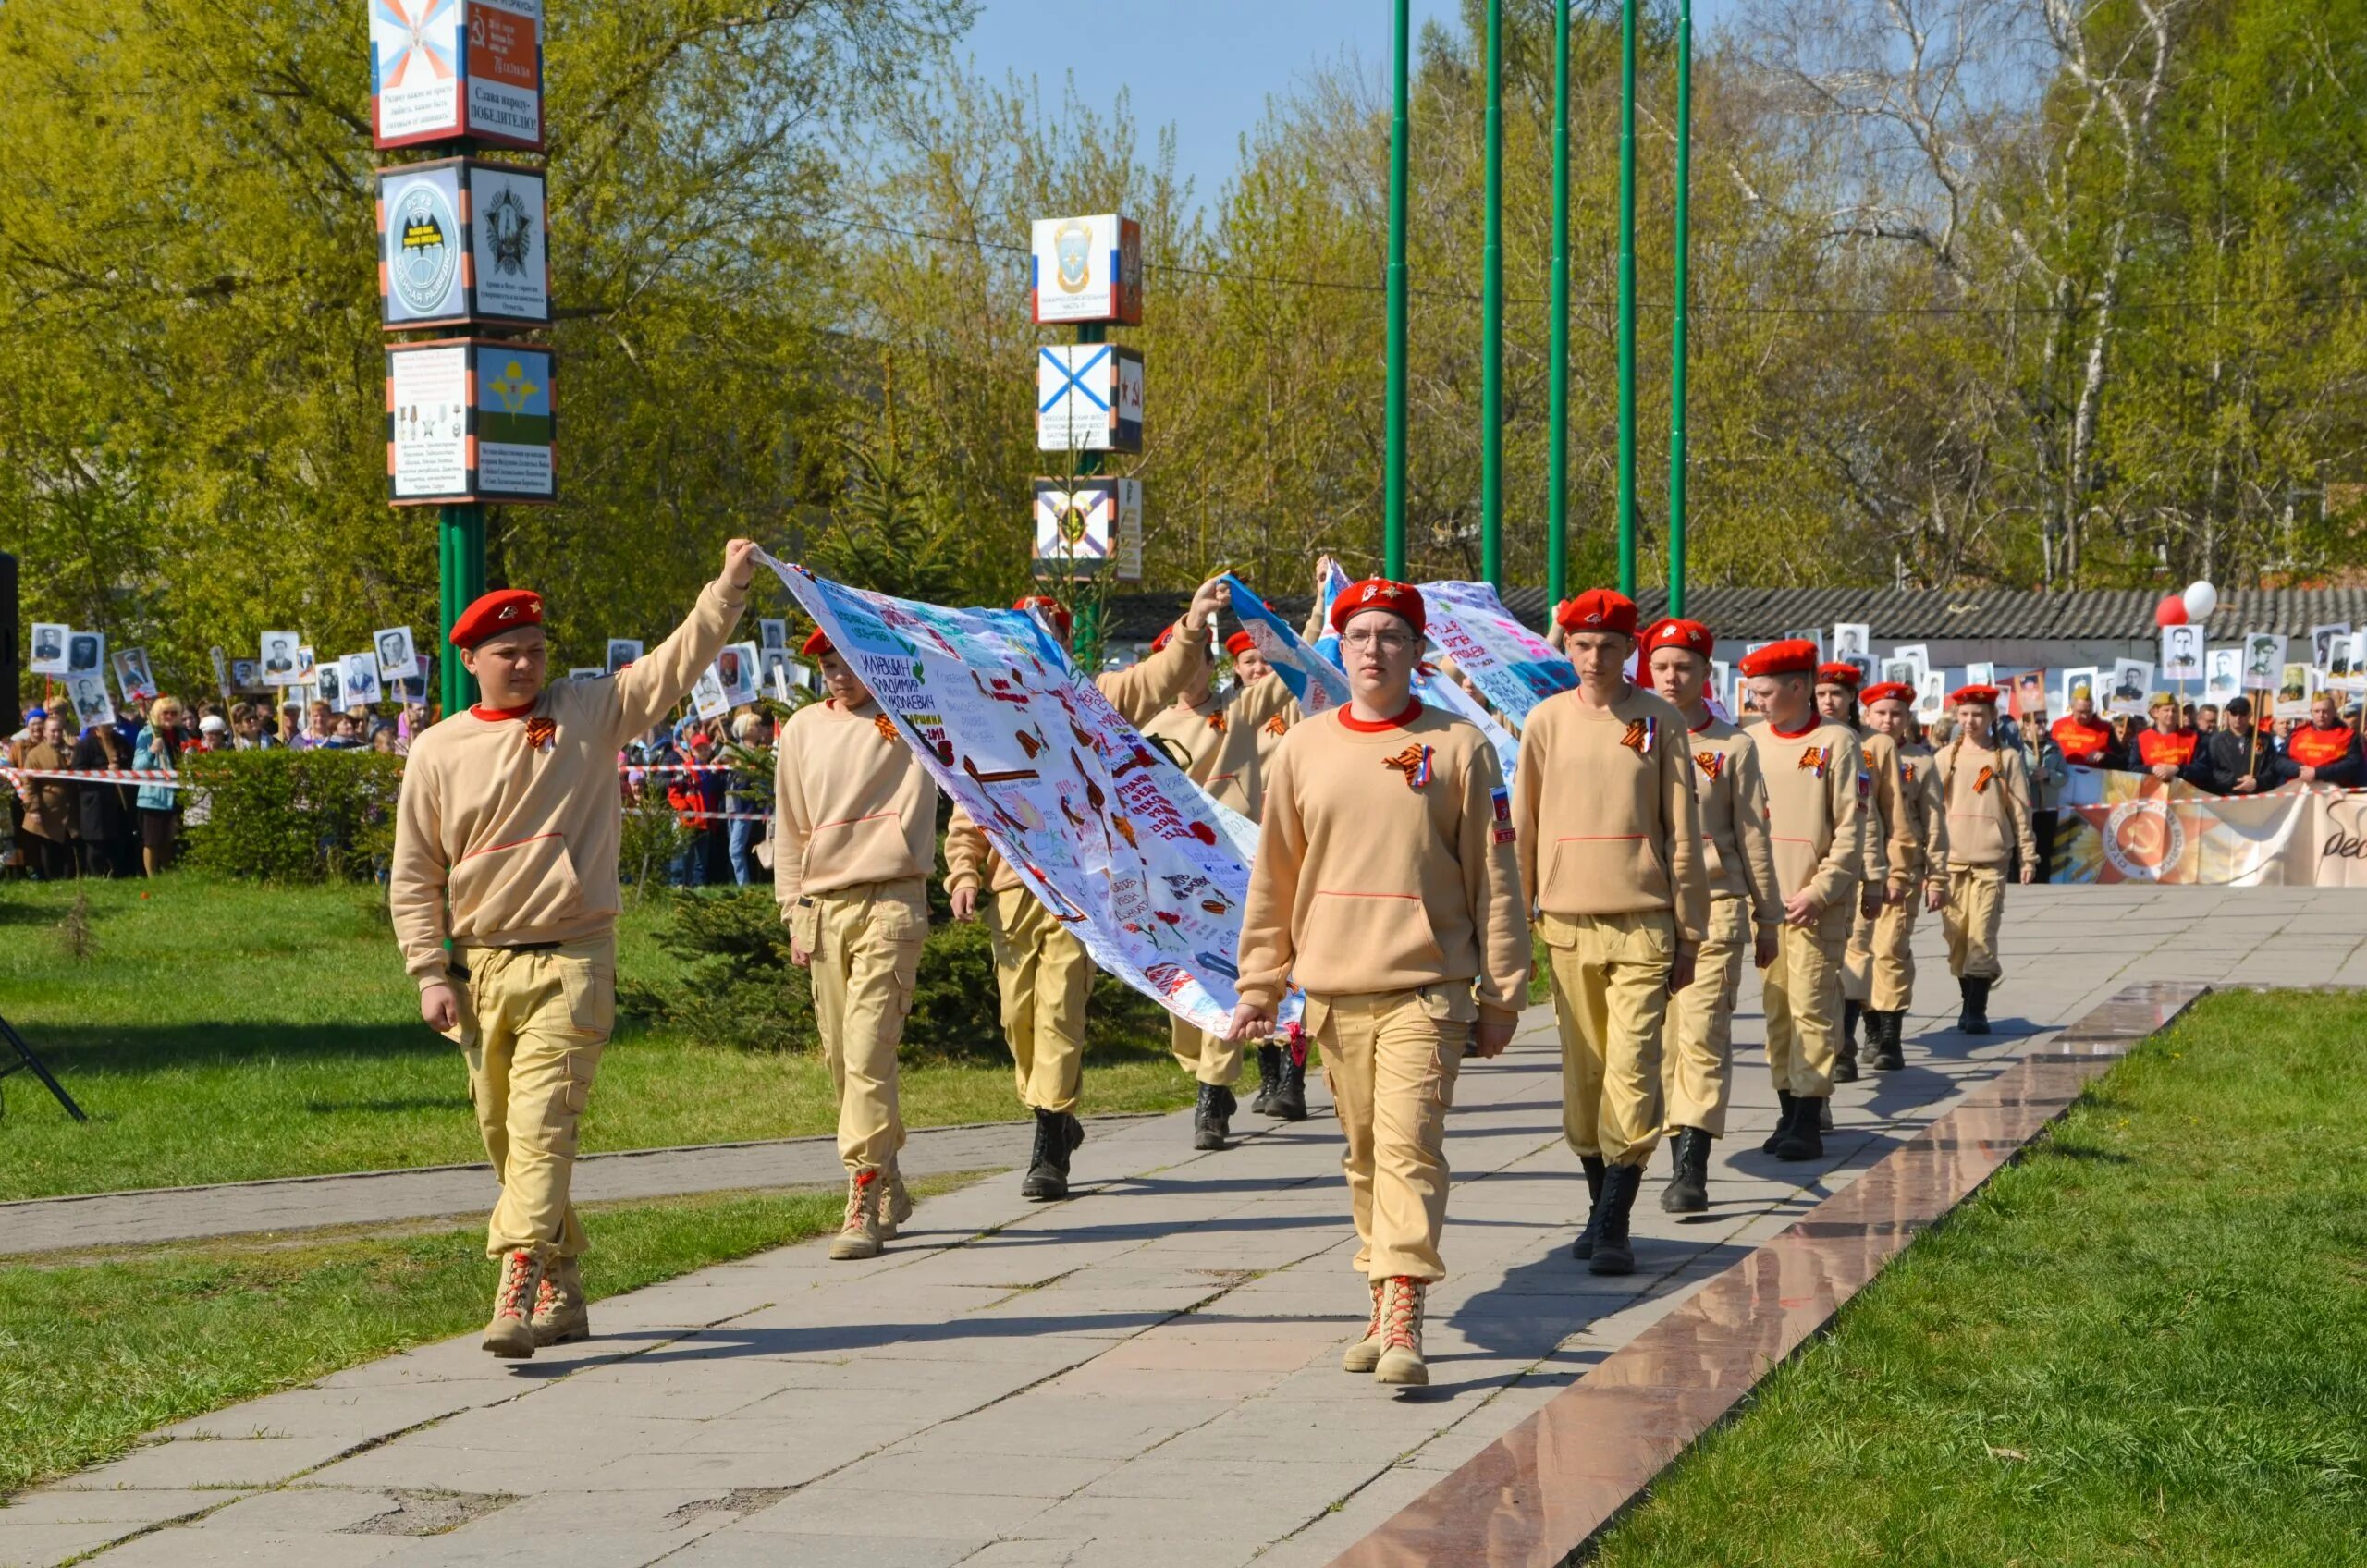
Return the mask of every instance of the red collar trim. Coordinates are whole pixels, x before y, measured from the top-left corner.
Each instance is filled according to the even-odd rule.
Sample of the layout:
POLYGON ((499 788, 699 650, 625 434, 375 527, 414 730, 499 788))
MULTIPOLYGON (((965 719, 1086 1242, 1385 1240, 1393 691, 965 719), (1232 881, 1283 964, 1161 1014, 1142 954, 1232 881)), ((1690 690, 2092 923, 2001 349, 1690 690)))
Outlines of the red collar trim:
POLYGON ((486 707, 481 704, 472 704, 470 710, 472 716, 488 722, 514 721, 524 718, 533 712, 536 703, 531 702, 517 707, 506 709, 486 707))
POLYGON ((1795 731, 1785 731, 1770 719, 1769 724, 1770 731, 1779 738, 1789 741, 1804 738, 1821 726, 1823 721, 1820 719, 1813 719, 1801 729, 1795 731))
POLYGON ((1378 733, 1406 727, 1424 711, 1419 699, 1409 697, 1407 706, 1394 717, 1381 721, 1367 721, 1356 718, 1348 706, 1343 705, 1339 710, 1342 723, 1352 731, 1362 733, 1378 733))
POLYGON ((1716 721, 1716 716, 1705 710, 1702 717, 1699 723, 1688 726, 1688 732, 1694 734, 1701 733, 1716 721))

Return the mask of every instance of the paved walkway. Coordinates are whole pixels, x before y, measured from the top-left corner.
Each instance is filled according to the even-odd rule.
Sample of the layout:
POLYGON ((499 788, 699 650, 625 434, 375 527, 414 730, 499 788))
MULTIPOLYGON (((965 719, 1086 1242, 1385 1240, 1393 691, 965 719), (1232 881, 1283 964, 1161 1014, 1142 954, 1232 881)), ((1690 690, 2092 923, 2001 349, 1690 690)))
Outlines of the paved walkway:
POLYGON ((1337 1370, 1337 1351, 1363 1319, 1333 1128, 1322 1120, 1267 1133, 1225 1155, 1191 1156, 1183 1117, 1149 1120, 1098 1136, 1079 1154, 1080 1195, 1061 1206, 1026 1206, 1008 1175, 930 1201, 886 1257, 832 1266, 817 1243, 704 1271, 595 1306, 599 1340, 507 1367, 457 1339, 168 1429, 128 1458, 24 1497, 0 1514, 0 1564, 50 1563, 90 1551, 104 1564, 540 1562, 598 1564, 1051 1564, 1327 1563, 1535 1412, 1565 1385, 1994 1072, 2037 1031, 2077 1017, 2130 981, 2367 982, 2367 901, 2336 890, 2016 889, 2005 940, 2017 975, 1993 1004, 2005 1033, 1977 1042, 1941 1028, 1953 1011, 1932 923, 1918 942, 1926 977, 1906 1071, 1843 1089, 1822 1167, 1784 1167, 1757 1151, 1772 1114, 1754 986, 1746 996, 1735 1122, 1713 1169, 1713 1212, 1682 1221, 1657 1209, 1658 1170, 1637 1212, 1639 1273, 1625 1281, 1594 1280, 1565 1256, 1585 1196, 1559 1133, 1559 1077, 1548 1018, 1535 1011, 1505 1059, 1467 1068, 1450 1126, 1455 1184, 1444 1252, 1456 1275, 1432 1298, 1432 1389, 1396 1396, 1337 1370))

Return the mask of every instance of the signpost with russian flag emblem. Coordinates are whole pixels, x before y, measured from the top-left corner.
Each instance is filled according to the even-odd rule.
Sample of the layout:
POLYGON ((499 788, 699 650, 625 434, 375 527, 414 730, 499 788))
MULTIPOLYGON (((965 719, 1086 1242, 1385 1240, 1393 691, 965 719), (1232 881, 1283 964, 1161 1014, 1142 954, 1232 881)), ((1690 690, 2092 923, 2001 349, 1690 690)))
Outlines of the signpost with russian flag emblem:
POLYGON ((542 0, 369 0, 372 55, 373 146, 383 150, 460 141, 528 151, 542 150, 542 0))

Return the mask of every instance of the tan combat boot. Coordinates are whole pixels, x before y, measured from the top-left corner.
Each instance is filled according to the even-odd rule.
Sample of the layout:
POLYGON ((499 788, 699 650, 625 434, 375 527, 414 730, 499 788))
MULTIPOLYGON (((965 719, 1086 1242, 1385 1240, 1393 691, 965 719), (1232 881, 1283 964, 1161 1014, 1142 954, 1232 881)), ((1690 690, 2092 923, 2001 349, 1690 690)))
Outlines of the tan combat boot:
POLYGON ((554 1260, 546 1269, 539 1288, 531 1322, 536 1346, 541 1348, 589 1338, 587 1301, 583 1289, 578 1259, 563 1257, 554 1260))
POLYGON ((900 1166, 892 1158, 886 1168, 887 1196, 881 1207, 878 1228, 882 1240, 894 1240, 898 1234, 901 1223, 911 1218, 915 1207, 901 1178, 900 1166))
POLYGON ((483 1341, 483 1347, 495 1356, 511 1359, 531 1359, 536 1345, 531 1317, 545 1270, 533 1251, 517 1248, 503 1256, 493 1315, 483 1341))
POLYGON ((1422 1353, 1421 1335, 1425 1283, 1404 1275, 1388 1280, 1389 1292, 1383 1325, 1383 1347, 1374 1372, 1375 1380, 1382 1384, 1403 1386, 1427 1386, 1429 1378, 1422 1353))
POLYGON ((1385 1280, 1370 1280, 1368 1284, 1371 1296, 1371 1316, 1364 1337, 1344 1351, 1342 1362, 1343 1371, 1354 1374, 1371 1373, 1378 1362, 1383 1350, 1383 1312, 1385 1294, 1385 1280))
POLYGON ((845 1211, 840 1230, 829 1247, 828 1256, 831 1260, 852 1260, 875 1257, 880 1255, 885 1238, 880 1221, 885 1204, 883 1172, 880 1167, 864 1167, 851 1173, 845 1211))

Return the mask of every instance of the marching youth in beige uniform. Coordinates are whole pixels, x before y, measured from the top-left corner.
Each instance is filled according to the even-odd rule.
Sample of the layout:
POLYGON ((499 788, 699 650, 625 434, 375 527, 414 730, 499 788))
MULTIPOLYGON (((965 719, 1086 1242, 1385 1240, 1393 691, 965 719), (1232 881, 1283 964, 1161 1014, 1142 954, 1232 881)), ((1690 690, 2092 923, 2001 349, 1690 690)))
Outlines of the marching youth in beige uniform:
MULTIPOLYGON (((1282 677, 1266 666, 1248 632, 1239 631, 1225 644, 1245 677, 1231 692, 1218 693, 1206 666, 1196 684, 1141 727, 1143 733, 1219 802, 1256 822, 1261 816, 1267 767, 1281 739, 1303 716, 1282 677)), ((1196 1148, 1223 1150, 1237 1103, 1232 1089, 1243 1064, 1245 1045, 1221 1034, 1208 1034, 1171 1015, 1171 1043, 1176 1060, 1200 1085, 1194 1121, 1196 1148)), ((1258 1047, 1261 1088, 1252 1109, 1293 1121, 1305 1120, 1303 1041, 1285 1063, 1283 1047, 1267 1041, 1258 1047)), ((1312 619, 1304 635, 1312 643, 1320 628, 1312 619)), ((1156 654, 1172 631, 1172 627, 1152 646, 1156 654)))
MULTIPOLYGON (((950 815, 946 838, 947 887, 955 917, 967 922, 984 910, 994 949, 1003 1028, 1012 1056, 1019 1099, 1036 1114, 1036 1138, 1022 1195, 1037 1202, 1065 1198, 1072 1154, 1084 1141, 1084 1129, 1074 1111, 1080 1089, 1092 966, 1086 949, 1027 888, 966 813, 957 806, 950 815)), ((1096 676, 1095 684, 1121 716, 1138 728, 1184 692, 1207 663, 1207 629, 1230 593, 1220 581, 1213 580, 1199 588, 1184 619, 1184 632, 1134 668, 1096 676)), ((1070 612, 1054 599, 1033 594, 1012 606, 1044 615, 1065 642, 1073 633, 1070 612)))
MULTIPOLYGON (((1886 733, 1861 725, 1858 691, 1863 673, 1853 664, 1834 661, 1819 667, 1814 694, 1819 717, 1825 722, 1844 726, 1858 738, 1868 785, 1866 887, 1883 890, 1883 909, 1901 893, 1897 869, 1914 853, 1914 829, 1900 803, 1900 778, 1895 743, 1886 733)), ((1833 1072, 1835 1083, 1854 1082, 1858 1076, 1857 1028, 1870 996, 1873 932, 1880 912, 1869 914, 1862 903, 1844 951, 1844 1019, 1833 1072)))
POLYGON ((783 726, 777 747, 775 877, 778 904, 791 935, 792 960, 808 971, 818 1034, 840 1103, 837 1145, 849 1177, 848 1205, 828 1255, 836 1260, 875 1257, 912 1209, 896 1164, 904 1137, 898 1096, 898 1051, 928 924, 926 880, 934 869, 938 790, 918 758, 845 660, 818 629, 801 650, 818 664, 829 698, 801 709, 783 726))
POLYGON ((1439 1249, 1450 1180, 1442 1147, 1445 1118, 1466 1047, 1493 1058, 1509 1044, 1524 996, 1530 958, 1508 801, 1493 750, 1473 725, 1422 706, 1410 693, 1427 619, 1419 592, 1409 585, 1373 578, 1342 591, 1333 607, 1352 702, 1293 729, 1276 753, 1244 919, 1234 1038, 1268 1033, 1292 977, 1305 989, 1306 1028, 1317 1043, 1345 1138, 1344 1166, 1360 1246, 1353 1265, 1367 1277, 1373 1311, 1364 1337, 1343 1354, 1343 1367, 1395 1386, 1428 1382, 1420 1334, 1424 1292, 1445 1274, 1439 1249))
POLYGON ((1691 978, 1673 998, 1662 1035, 1663 1123, 1671 1135, 1675 1172, 1662 1195, 1662 1209, 1679 1213, 1706 1212, 1710 1143, 1724 1134, 1731 1084, 1731 1030, 1745 954, 1762 972, 1775 960, 1784 911, 1772 865, 1766 787, 1751 736, 1711 713, 1705 696, 1715 638, 1710 628, 1691 620, 1664 619, 1644 632, 1640 648, 1644 672, 1687 723, 1711 899, 1708 928, 1691 978))
POLYGON ((1867 687, 1858 699, 1871 729, 1890 737, 1895 748, 1900 816, 1908 830, 1895 845, 1904 860, 1893 860, 1883 909, 1874 921, 1870 945, 1868 1000, 1864 1015, 1873 1067, 1878 1072, 1903 1069, 1903 1017, 1911 1001, 1915 972, 1910 941, 1920 906, 1936 913, 1946 906, 1948 846, 1945 805, 1933 752, 1917 737, 1913 689, 1901 682, 1867 687))
POLYGON ((1818 650, 1806 640, 1784 640, 1747 654, 1740 668, 1766 721, 1751 729, 1769 798, 1771 848, 1785 913, 1776 959, 1765 974, 1764 1000, 1770 1067, 1782 1109, 1779 1124, 1763 1147, 1784 1160, 1815 1159, 1822 1156, 1820 1120, 1830 1094, 1842 1011, 1841 965, 1849 927, 1862 903, 1881 894, 1866 883, 1865 808, 1872 785, 1863 775, 1863 756, 1852 729, 1818 719, 1810 689, 1818 650))
POLYGON ((1619 1275, 1634 1270, 1628 1219, 1662 1125, 1662 1034, 1672 992, 1690 984, 1711 913, 1697 795, 1684 718, 1671 704, 1626 681, 1622 669, 1635 643, 1636 608, 1623 594, 1595 588, 1555 608, 1578 684, 1532 708, 1522 739, 1513 812, 1526 909, 1532 909, 1548 953, 1563 1058, 1564 1137, 1580 1159, 1594 1203, 1572 1250, 1596 1274, 1619 1275))
POLYGON ((2003 974, 1997 950, 2005 869, 2018 849, 2021 882, 2032 881, 2036 857, 2027 764, 2019 748, 1998 746, 1993 739, 1998 691, 1991 686, 1967 686, 1948 699, 1956 717, 1956 734, 1938 753, 1936 764, 1947 806, 1948 897, 1944 921, 1952 974, 1958 978, 1962 1004, 1957 1028, 1967 1034, 1988 1034, 1987 1004, 1990 988, 2003 974))
POLYGON ((402 778, 389 878, 389 915, 408 969, 420 984, 422 1018, 464 1047, 481 1133, 502 1192, 488 1226, 488 1254, 503 1265, 484 1348, 500 1357, 529 1358, 535 1348, 589 1333, 578 1262, 587 1244, 569 1196, 580 1121, 613 1022, 620 802, 617 753, 671 710, 726 644, 744 606, 754 544, 733 540, 721 575, 705 589, 688 619, 655 650, 612 677, 546 682, 546 655, 540 595, 514 588, 484 594, 456 621, 449 638, 483 690, 484 704, 446 718, 413 740, 402 778))

